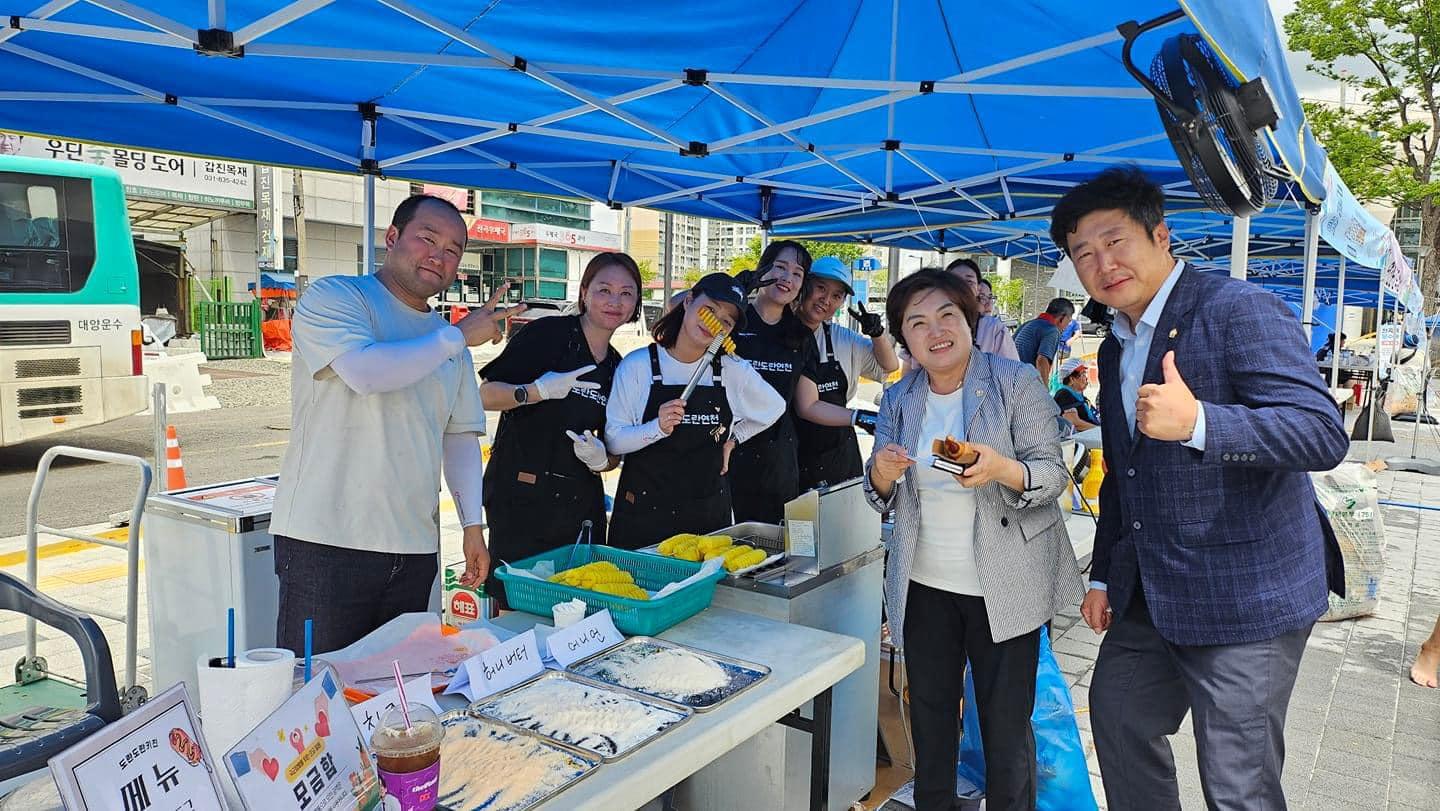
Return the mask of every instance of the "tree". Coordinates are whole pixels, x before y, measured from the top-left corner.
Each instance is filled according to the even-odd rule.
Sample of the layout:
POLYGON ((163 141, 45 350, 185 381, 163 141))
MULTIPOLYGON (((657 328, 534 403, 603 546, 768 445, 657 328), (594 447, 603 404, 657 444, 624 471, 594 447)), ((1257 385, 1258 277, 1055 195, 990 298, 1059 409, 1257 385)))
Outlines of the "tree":
MULTIPOLYGON (((1440 102, 1436 96, 1440 72, 1440 0, 1298 0, 1295 10, 1283 18, 1291 50, 1307 52, 1314 60, 1309 69, 1358 92, 1362 102, 1355 111, 1309 104, 1306 110, 1318 138, 1326 147, 1339 175, 1361 201, 1384 200, 1397 207, 1416 204, 1421 214, 1421 254, 1440 262, 1440 182, 1435 179, 1437 144, 1440 140, 1440 102), (1357 58, 1369 66, 1364 76, 1340 69, 1339 61, 1357 58)), ((1440 268, 1426 267, 1421 280, 1426 312, 1434 310, 1440 268)))
POLYGON ((655 270, 653 260, 649 259, 645 259, 637 262, 641 280, 643 285, 648 285, 658 277, 657 271, 655 270))
MULTIPOLYGON (((866 255, 864 246, 854 243, 833 243, 804 240, 798 240, 814 258, 829 255, 837 257, 848 266, 852 261, 866 255)), ((733 258, 729 273, 734 274, 744 270, 755 269, 758 265, 762 254, 761 237, 757 235, 748 242, 746 252, 733 258)))
POLYGON ((996 311, 1013 316, 1018 316, 1023 306, 1026 289, 1026 281, 1022 278, 1004 278, 997 276, 991 276, 986 279, 991 283, 992 291, 995 297, 994 306, 996 311))

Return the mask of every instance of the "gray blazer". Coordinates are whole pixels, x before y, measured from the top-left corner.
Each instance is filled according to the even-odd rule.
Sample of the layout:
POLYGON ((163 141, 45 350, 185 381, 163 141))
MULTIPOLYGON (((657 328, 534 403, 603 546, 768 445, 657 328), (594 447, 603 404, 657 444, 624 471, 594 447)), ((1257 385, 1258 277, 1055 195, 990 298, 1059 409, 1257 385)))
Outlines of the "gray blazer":
MULTIPOLYGON (((997 357, 974 350, 964 384, 962 408, 969 440, 986 445, 1023 463, 1029 471, 1029 489, 1021 494, 994 482, 977 489, 974 538, 976 560, 993 638, 999 642, 1028 632, 1050 620, 1061 609, 1075 604, 1083 593, 1083 584, 1057 500, 1069 479, 1060 454, 1058 408, 1046 392, 1033 366, 997 357)), ((866 464, 865 491, 874 509, 895 512, 885 579, 885 597, 891 638, 902 648, 906 601, 919 526, 920 501, 912 474, 900 478, 887 501, 874 492, 869 476, 874 454, 866 464)), ((916 447, 928 397, 928 375, 919 368, 888 389, 881 402, 874 446, 877 450, 894 441, 918 457, 930 451, 916 447)))

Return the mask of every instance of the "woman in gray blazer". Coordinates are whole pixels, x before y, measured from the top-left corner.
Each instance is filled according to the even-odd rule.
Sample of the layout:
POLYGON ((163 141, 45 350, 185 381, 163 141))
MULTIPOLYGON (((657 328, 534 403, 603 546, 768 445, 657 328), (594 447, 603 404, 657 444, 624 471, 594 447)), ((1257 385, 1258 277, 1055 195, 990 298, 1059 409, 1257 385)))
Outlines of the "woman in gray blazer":
POLYGON ((915 798, 918 809, 949 809, 954 801, 958 747, 958 714, 967 657, 972 668, 987 767, 987 809, 1033 809, 1036 801, 1036 752, 1030 720, 1034 705, 1039 628, 1063 607, 1075 605, 1083 593, 1082 582, 1057 501, 1069 478, 1060 456, 1058 411, 1033 367, 975 350, 972 337, 978 309, 972 290, 952 274, 923 270, 899 282, 888 294, 887 316, 897 338, 919 367, 885 392, 880 408, 874 451, 867 464, 865 489, 876 510, 895 512, 884 588, 892 639, 903 648, 909 680, 916 760, 915 798), (932 441, 949 437, 968 442, 979 458, 959 475, 932 468, 932 441))

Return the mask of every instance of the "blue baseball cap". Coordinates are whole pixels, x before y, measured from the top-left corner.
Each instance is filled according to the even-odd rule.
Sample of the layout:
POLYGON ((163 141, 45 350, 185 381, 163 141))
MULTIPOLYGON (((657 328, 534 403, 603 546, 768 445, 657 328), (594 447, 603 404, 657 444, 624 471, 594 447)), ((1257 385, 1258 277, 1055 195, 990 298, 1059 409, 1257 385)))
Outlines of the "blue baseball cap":
POLYGON ((852 279, 852 273, 849 267, 835 256, 828 255, 816 259, 811 266, 808 275, 813 278, 822 278, 837 281, 843 285, 850 296, 854 294, 852 279))

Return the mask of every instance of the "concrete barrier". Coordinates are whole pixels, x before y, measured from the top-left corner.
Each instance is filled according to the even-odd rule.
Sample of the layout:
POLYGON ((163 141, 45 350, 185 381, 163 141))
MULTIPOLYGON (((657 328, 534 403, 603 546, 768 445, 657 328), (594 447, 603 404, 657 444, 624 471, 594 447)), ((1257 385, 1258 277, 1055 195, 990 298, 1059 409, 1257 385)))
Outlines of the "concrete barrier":
MULTIPOLYGON (((199 373, 198 366, 206 361, 206 356, 196 352, 179 355, 145 356, 144 371, 151 384, 162 383, 166 386, 167 412, 173 414, 217 409, 222 406, 216 397, 204 394, 204 387, 211 383, 210 376, 199 373)), ((153 406, 140 413, 148 415, 152 413, 153 406)))

